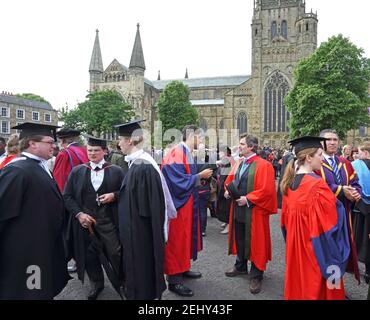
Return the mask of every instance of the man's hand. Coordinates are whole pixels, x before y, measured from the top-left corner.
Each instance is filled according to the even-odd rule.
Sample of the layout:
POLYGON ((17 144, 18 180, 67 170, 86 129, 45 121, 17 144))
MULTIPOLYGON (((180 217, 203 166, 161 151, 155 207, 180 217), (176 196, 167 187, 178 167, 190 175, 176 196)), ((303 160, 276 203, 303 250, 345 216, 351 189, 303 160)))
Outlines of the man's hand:
POLYGON ((108 194, 104 194, 100 196, 99 197, 99 201, 103 204, 105 204, 113 202, 115 199, 114 193, 106 193, 108 194))
POLYGON ((356 202, 360 200, 361 200, 361 193, 360 195, 356 189, 354 189, 354 190, 351 194, 354 199, 356 202))
POLYGON ((224 194, 224 196, 226 199, 230 199, 231 198, 228 191, 226 190, 224 194))
POLYGON ((245 206, 248 204, 246 196, 243 196, 241 197, 237 200, 236 201, 240 207, 245 206))
POLYGON ((204 170, 199 173, 200 179, 207 179, 211 177, 213 173, 213 170, 211 169, 206 169, 204 170))
POLYGON ((358 193, 356 189, 350 186, 343 186, 343 190, 345 197, 349 200, 353 202, 354 201, 358 201, 355 199, 361 199, 361 197, 359 193, 358 193))
POLYGON ((83 213, 78 216, 78 219, 82 227, 87 229, 87 228, 91 227, 91 225, 96 223, 96 220, 88 214, 83 213))

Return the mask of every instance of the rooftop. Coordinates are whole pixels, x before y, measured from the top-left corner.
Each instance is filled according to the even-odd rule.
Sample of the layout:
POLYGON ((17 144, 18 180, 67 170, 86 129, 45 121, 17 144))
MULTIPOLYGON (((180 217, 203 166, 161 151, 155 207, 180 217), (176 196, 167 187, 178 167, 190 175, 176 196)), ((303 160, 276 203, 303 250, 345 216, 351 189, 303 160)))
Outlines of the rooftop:
POLYGON ((218 87, 231 87, 238 86, 246 81, 251 77, 248 75, 238 75, 236 76, 212 77, 202 78, 184 79, 186 78, 180 79, 164 80, 150 81, 146 79, 145 82, 153 86, 159 90, 163 90, 166 86, 168 84, 173 81, 180 81, 186 85, 190 88, 218 87))
POLYGON ((36 100, 25 99, 14 96, 15 95, 0 94, 0 102, 7 103, 29 107, 43 109, 53 111, 53 110, 52 106, 48 103, 35 101, 36 100))

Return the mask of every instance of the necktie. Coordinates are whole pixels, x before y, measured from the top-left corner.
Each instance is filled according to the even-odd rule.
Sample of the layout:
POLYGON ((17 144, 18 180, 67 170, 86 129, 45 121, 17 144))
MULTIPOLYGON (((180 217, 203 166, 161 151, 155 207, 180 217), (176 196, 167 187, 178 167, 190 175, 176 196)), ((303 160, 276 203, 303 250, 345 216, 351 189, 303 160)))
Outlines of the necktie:
POLYGON ((341 178, 339 170, 334 157, 330 157, 329 159, 331 163, 331 166, 335 175, 336 179, 338 184, 341 184, 341 178))
POLYGON ((239 179, 241 178, 248 166, 247 162, 245 161, 247 160, 243 160, 243 163, 241 169, 239 173, 239 179))

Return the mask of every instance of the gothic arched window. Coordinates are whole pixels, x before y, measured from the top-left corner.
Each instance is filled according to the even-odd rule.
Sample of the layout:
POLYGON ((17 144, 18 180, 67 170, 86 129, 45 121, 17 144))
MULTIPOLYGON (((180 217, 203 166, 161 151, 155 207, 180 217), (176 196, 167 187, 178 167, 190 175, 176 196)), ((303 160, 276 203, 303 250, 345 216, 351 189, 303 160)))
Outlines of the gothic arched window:
POLYGON ((237 118, 237 129, 239 130, 239 134, 247 133, 247 114, 244 112, 240 112, 237 118))
POLYGON ((277 24, 275 20, 272 24, 271 31, 271 37, 272 39, 277 36, 277 24))
POLYGON ((205 119, 203 118, 200 119, 200 123, 199 127, 205 132, 207 131, 207 123, 205 119))
POLYGON ((290 115, 286 108, 284 103, 284 99, 287 94, 289 90, 289 85, 287 81, 283 75, 276 71, 269 79, 266 84, 264 90, 264 132, 285 132, 289 131, 287 126, 290 115))
POLYGON ((287 23, 284 19, 281 24, 281 33, 284 38, 287 39, 288 35, 288 28, 287 23))

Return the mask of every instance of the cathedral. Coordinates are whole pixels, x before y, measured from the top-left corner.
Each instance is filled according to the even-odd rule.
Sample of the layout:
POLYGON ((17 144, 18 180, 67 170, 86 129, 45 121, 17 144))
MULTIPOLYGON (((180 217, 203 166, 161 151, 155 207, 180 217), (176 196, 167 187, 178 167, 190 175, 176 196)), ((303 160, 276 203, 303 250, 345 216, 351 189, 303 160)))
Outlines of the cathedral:
POLYGON ((160 94, 168 83, 174 80, 180 80, 189 87, 191 103, 195 106, 198 112, 201 126, 204 130, 211 129, 228 133, 224 142, 233 145, 237 144, 237 135, 233 130, 238 129, 240 133, 247 132, 255 135, 260 138, 261 145, 268 145, 276 147, 285 147, 289 133, 288 123, 290 115, 284 104, 284 98, 292 86, 294 69, 302 58, 307 57, 314 52, 317 47, 317 33, 318 23, 317 14, 310 12, 306 12, 305 0, 254 0, 253 18, 251 26, 252 42, 252 60, 251 75, 246 75, 204 78, 189 78, 187 70, 183 79, 160 80, 160 73, 157 80, 152 81, 145 78, 145 64, 139 26, 137 25, 136 36, 128 68, 115 59, 104 70, 99 39, 99 34, 97 29, 89 70, 90 76, 90 91, 109 89, 113 89, 120 93, 128 103, 132 104, 137 117, 146 119, 145 125, 147 129, 153 132, 155 119, 157 121, 156 106, 160 94))

